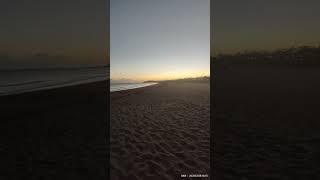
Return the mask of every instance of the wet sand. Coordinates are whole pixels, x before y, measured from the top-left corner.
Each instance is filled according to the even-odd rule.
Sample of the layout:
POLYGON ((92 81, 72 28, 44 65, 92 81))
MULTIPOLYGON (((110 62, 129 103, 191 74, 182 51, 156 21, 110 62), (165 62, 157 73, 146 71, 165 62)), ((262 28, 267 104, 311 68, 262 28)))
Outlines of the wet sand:
POLYGON ((214 179, 286 179, 290 180, 297 179, 320 179, 320 170, 319 165, 320 155, 319 151, 320 147, 320 115, 319 111, 320 103, 320 69, 316 67, 303 67, 267 66, 231 66, 226 68, 218 65, 211 68, 214 70, 213 79, 213 93, 212 97, 213 125, 212 131, 213 135, 213 163, 213 175, 214 179))
POLYGON ((107 134, 109 134, 108 123, 108 109, 109 105, 108 94, 108 81, 100 82, 60 88, 20 94, 0 97, 0 150, 1 154, 0 179, 104 179, 108 179, 108 141, 107 134))
MULTIPOLYGON (((151 179, 155 180, 162 179, 171 180, 180 179, 181 174, 207 174, 209 177, 210 157, 210 87, 209 83, 197 83, 169 82, 138 89, 119 92, 111 93, 111 142, 111 178, 114 180, 134 180, 138 179, 143 180, 147 180, 151 179)), ((210 179, 208 178, 195 178, 198 179, 210 179)))

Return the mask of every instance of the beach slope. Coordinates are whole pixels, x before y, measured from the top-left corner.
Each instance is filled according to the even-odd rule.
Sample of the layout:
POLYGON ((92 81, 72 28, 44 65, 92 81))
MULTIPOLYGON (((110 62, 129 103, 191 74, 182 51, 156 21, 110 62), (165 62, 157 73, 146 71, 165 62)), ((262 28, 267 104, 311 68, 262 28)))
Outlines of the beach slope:
POLYGON ((108 179, 108 173, 107 162, 109 161, 108 156, 108 113, 109 106, 108 93, 108 81, 99 82, 79 85, 48 90, 38 91, 14 95, 0 97, 0 149, 1 153, 0 174, 0 179, 108 179))
POLYGON ((180 179, 182 174, 205 174, 209 176, 210 158, 210 86, 209 82, 205 83, 177 82, 163 82, 156 85, 137 89, 119 92, 111 93, 111 105, 110 109, 111 113, 111 176, 112 180, 139 179, 144 180, 151 179, 165 179, 169 180, 180 179))
POLYGON ((217 63, 212 64, 213 76, 214 92, 212 96, 213 126, 214 160, 213 169, 214 179, 320 179, 319 175, 320 169, 318 165, 319 161, 320 117, 319 111, 320 101, 320 85, 319 81, 320 75, 320 68, 316 66, 295 66, 277 63, 271 64, 264 64, 259 61, 256 63, 246 64, 241 62, 223 66, 217 63))

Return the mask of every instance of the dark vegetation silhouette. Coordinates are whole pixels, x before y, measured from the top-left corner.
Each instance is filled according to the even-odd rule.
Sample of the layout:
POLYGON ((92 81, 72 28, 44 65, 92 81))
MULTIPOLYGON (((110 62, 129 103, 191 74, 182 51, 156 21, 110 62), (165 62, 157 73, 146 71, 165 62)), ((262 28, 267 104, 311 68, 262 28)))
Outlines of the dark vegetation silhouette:
POLYGON ((229 66, 227 65, 241 65, 239 66, 246 65, 244 66, 253 65, 274 65, 297 66, 301 67, 304 66, 320 66, 320 45, 316 46, 303 46, 280 49, 272 51, 245 51, 240 53, 232 54, 220 54, 216 56, 210 58, 213 64, 229 66))
POLYGON ((203 76, 203 77, 187 78, 180 79, 174 80, 169 80, 166 82, 210 82, 210 77, 206 76, 203 76))
POLYGON ((202 77, 185 78, 179 79, 170 80, 154 81, 153 80, 149 81, 145 81, 145 83, 160 82, 210 82, 210 77, 208 76, 204 76, 202 77))

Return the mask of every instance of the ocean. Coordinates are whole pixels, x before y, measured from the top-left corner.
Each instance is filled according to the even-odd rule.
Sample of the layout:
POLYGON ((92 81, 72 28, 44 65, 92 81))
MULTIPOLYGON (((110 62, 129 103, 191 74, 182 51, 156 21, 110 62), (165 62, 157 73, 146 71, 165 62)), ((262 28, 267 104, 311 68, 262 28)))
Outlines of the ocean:
POLYGON ((114 92, 119 91, 133 89, 140 88, 153 85, 158 84, 156 83, 117 83, 115 84, 111 83, 110 86, 110 92, 114 92))
POLYGON ((109 67, 87 67, 83 68, 65 68, 43 69, 35 69, 13 70, 0 70, 0 96, 3 95, 18 94, 23 92, 27 92, 48 89, 67 86, 107 80, 109 79, 109 67))

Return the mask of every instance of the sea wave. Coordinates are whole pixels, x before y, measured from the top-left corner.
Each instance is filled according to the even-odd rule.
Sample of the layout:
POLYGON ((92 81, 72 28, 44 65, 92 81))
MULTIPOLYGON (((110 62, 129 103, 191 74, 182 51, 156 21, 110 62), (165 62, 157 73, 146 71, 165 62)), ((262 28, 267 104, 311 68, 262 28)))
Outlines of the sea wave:
POLYGON ((41 90, 54 88, 81 84, 107 80, 109 79, 109 68, 93 68, 89 68, 73 69, 60 69, 48 70, 46 69, 34 71, 27 71, 23 70, 19 71, 4 71, 0 72, 0 96, 20 93, 41 90))
POLYGON ((131 83, 129 84, 111 84, 110 87, 110 92, 114 92, 119 91, 133 89, 140 88, 153 85, 158 84, 156 83, 131 83))

